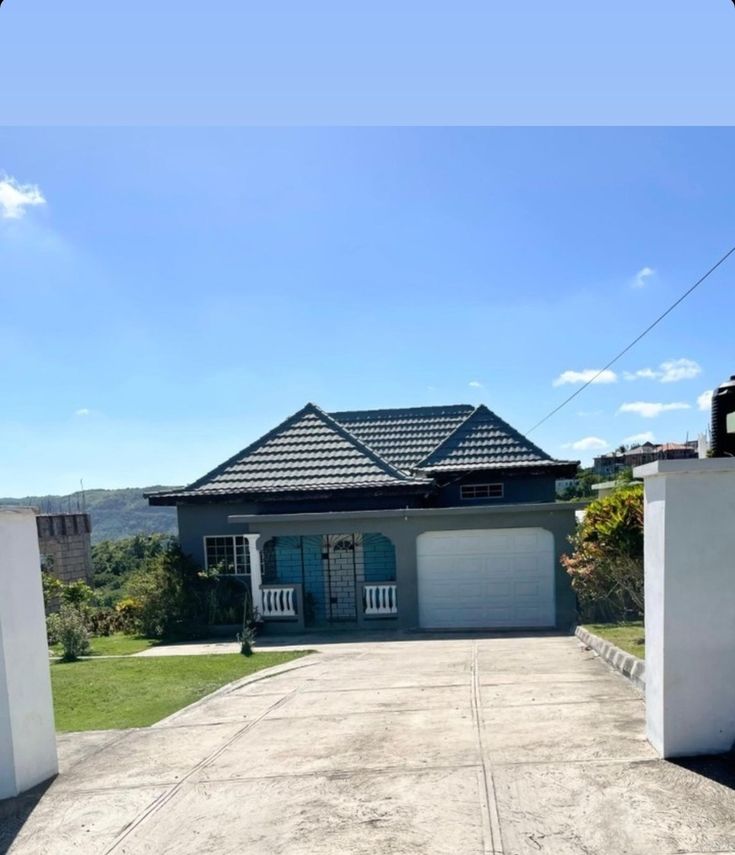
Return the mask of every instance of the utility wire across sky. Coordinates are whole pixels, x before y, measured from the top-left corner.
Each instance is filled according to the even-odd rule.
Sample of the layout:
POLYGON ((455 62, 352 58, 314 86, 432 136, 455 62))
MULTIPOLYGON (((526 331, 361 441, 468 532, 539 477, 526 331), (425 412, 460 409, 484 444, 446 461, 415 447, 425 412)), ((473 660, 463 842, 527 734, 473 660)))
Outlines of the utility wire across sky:
POLYGON ((526 433, 530 433, 544 423, 569 403, 594 382, 642 339, 682 302, 735 252, 735 246, 733 246, 713 265, 687 290, 645 329, 587 381, 530 428, 526 433))

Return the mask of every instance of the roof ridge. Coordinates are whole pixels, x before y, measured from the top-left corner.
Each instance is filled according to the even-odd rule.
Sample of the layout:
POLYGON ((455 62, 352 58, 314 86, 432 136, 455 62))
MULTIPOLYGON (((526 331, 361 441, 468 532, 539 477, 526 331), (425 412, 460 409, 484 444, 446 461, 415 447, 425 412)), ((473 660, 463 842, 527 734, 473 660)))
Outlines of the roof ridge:
POLYGON ((190 484, 186 485, 185 490, 196 489, 209 480, 225 471, 228 467, 235 463, 244 456, 251 453, 264 444, 284 429, 288 427, 308 412, 318 410, 317 406, 309 402, 299 410, 295 412, 259 438, 190 484))
POLYGON ((437 410, 445 410, 474 409, 474 405, 461 403, 459 404, 422 405, 413 407, 383 407, 368 409, 342 410, 327 413, 334 418, 339 415, 357 414, 390 413, 395 413, 437 410))
POLYGON ((362 451, 367 454, 376 462, 387 469, 391 473, 403 480, 407 480, 407 474, 402 471, 386 460, 356 436, 330 414, 325 412, 317 405, 312 405, 315 409, 316 413, 325 420, 327 424, 335 429, 342 435, 362 451))
POLYGON ((555 459, 527 437, 495 413, 485 406, 481 405, 496 420, 513 436, 521 440, 542 457, 542 459, 551 460, 555 459))
POLYGON ((523 445, 529 450, 539 455, 541 460, 548 461, 555 460, 551 456, 490 409, 484 404, 479 404, 471 414, 434 449, 415 465, 417 469, 428 463, 431 457, 438 453, 445 444, 476 417, 479 413, 485 413, 492 418, 505 433, 523 445))
POLYGON ((477 405, 466 417, 429 452, 414 465, 414 470, 419 469, 422 463, 428 459, 464 426, 479 410, 483 405, 477 405))

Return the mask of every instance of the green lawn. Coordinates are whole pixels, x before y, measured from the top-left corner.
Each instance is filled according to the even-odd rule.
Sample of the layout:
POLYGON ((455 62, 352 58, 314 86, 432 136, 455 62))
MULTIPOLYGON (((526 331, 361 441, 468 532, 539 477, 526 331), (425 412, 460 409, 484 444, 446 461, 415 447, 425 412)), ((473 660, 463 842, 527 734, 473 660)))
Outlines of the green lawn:
MULTIPOLYGON (((142 651, 161 642, 156 640, 120 633, 116 633, 109 636, 91 637, 90 642, 90 655, 129 655, 142 651)), ((60 644, 56 644, 49 647, 51 654, 60 657, 64 653, 60 644)))
POLYGON ((56 726, 57 731, 74 731, 148 726, 213 691, 225 684, 265 668, 280 664, 305 655, 310 651, 265 652, 246 657, 239 654, 194 655, 141 658, 85 660, 71 663, 53 662, 51 670, 56 726))
POLYGON ((645 659, 644 625, 642 621, 625 622, 602 624, 588 624, 583 627, 590 632, 612 643, 623 650, 639 658, 645 659))

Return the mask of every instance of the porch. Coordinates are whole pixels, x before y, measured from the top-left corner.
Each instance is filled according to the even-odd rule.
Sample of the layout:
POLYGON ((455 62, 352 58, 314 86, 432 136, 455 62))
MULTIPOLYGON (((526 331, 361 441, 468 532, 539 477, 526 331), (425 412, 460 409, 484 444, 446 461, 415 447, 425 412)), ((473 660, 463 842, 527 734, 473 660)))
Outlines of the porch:
POLYGON ((257 546, 250 550, 252 583, 254 603, 266 624, 279 624, 273 629, 298 631, 304 628, 387 628, 394 625, 399 614, 395 549, 392 541, 379 532, 340 532, 320 534, 271 536, 264 540, 260 535, 244 535, 250 540, 256 540, 257 546))

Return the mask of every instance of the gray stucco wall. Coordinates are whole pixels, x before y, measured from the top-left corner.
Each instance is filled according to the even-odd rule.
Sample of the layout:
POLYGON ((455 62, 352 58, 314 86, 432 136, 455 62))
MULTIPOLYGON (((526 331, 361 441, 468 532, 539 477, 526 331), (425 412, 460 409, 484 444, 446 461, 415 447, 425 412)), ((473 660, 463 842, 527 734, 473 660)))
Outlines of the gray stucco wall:
POLYGON ((418 628, 418 592, 416 539, 423 531, 537 527, 550 531, 554 538, 555 554, 556 627, 571 631, 576 622, 576 598, 560 561, 560 556, 569 550, 568 538, 576 526, 574 513, 575 505, 552 502, 542 508, 538 505, 465 508, 410 512, 394 512, 385 515, 381 512, 369 516, 345 513, 311 515, 303 514, 284 519, 264 514, 248 522, 229 523, 229 515, 248 515, 254 512, 254 506, 240 503, 207 505, 183 505, 178 508, 180 541, 183 549, 203 565, 203 536, 208 535, 228 535, 251 532, 260 532, 259 548, 271 537, 286 536, 380 532, 391 540, 395 548, 399 604, 398 627, 408 629, 418 628))
POLYGON ((481 472, 467 476, 440 489, 437 504, 444 507, 473 506, 488 506, 511 503, 554 502, 556 498, 556 480, 554 476, 525 476, 505 473, 481 472), (503 486, 503 497, 499 499, 461 499, 461 486, 472 484, 491 484, 500 482, 503 486))
POLYGON ((177 507, 179 539, 182 550, 193 557, 200 565, 204 567, 204 554, 203 537, 210 535, 232 535, 237 533, 236 527, 228 523, 228 515, 233 514, 247 514, 256 512, 256 506, 252 504, 238 503, 220 503, 216 504, 181 505, 177 507))
POLYGON ((399 611, 398 626, 407 629, 418 628, 418 589, 416 547, 416 537, 426 531, 447 531, 469 529, 489 529, 537 527, 547 530, 553 535, 555 547, 555 573, 556 625, 559 629, 571 631, 576 622, 576 598, 560 561, 560 556, 569 550, 568 538, 575 528, 574 505, 549 504, 548 509, 540 506, 466 509, 460 513, 439 509, 415 515, 398 513, 383 517, 367 517, 344 515, 320 515, 315 519, 303 514, 299 519, 280 520, 263 516, 252 522, 232 524, 230 530, 234 532, 261 532, 261 545, 270 537, 292 535, 332 534, 357 532, 366 533, 379 531, 393 542, 396 554, 396 576, 399 594, 399 611))

